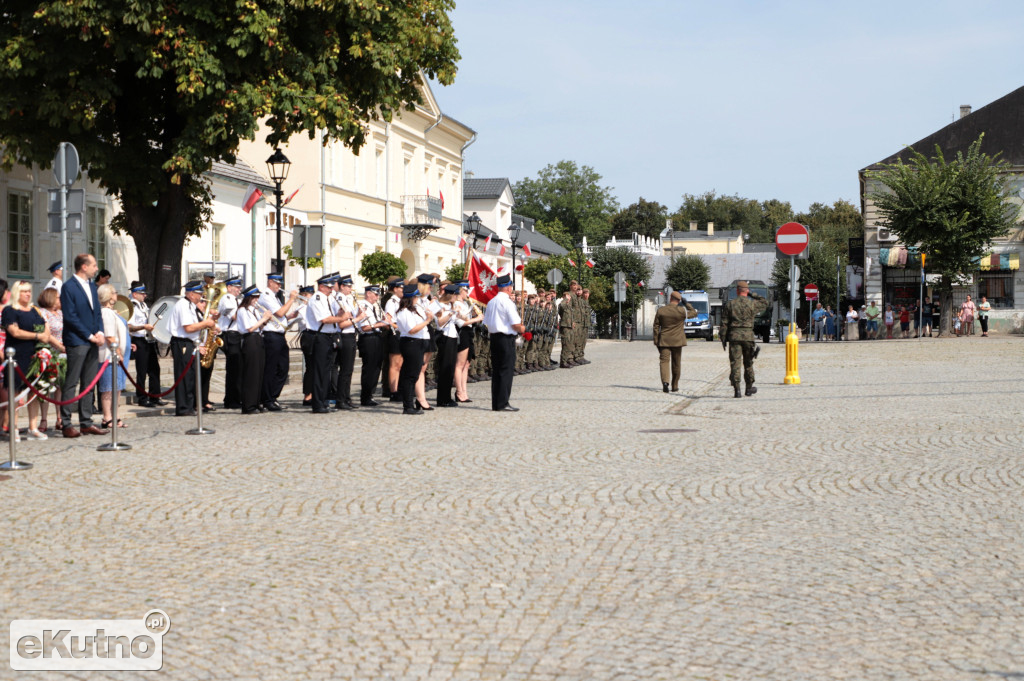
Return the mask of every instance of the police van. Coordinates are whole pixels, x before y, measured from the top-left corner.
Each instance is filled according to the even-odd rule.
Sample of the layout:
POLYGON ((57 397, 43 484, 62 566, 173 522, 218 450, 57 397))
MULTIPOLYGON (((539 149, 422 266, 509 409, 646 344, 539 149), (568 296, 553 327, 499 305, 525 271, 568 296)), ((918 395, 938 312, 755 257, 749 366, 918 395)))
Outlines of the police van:
POLYGON ((702 337, 709 341, 713 341, 713 326, 710 315, 710 306, 709 297, 706 291, 689 290, 680 292, 684 300, 696 310, 698 316, 685 320, 685 337, 702 337))

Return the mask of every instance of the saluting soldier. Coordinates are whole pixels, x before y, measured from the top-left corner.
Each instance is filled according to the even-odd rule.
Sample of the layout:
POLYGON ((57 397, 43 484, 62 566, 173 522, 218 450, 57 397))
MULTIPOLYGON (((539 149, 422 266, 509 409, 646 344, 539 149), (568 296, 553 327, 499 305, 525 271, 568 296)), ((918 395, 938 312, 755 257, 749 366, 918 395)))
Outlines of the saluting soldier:
POLYGON ((769 304, 767 300, 750 291, 746 281, 738 281, 736 288, 738 297, 724 304, 720 328, 723 350, 728 349, 731 369, 730 380, 734 389, 734 398, 740 398, 740 366, 742 361, 746 397, 754 395, 757 391, 753 366, 756 344, 753 327, 755 317, 768 308, 769 304))

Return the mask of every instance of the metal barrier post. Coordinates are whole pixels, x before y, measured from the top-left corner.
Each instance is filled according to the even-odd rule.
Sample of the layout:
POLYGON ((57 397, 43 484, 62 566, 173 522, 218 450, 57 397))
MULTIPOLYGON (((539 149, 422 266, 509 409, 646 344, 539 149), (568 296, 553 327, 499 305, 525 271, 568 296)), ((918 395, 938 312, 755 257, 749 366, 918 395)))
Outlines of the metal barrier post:
POLYGON ((119 364, 117 361, 117 343, 109 343, 108 348, 110 355, 110 365, 112 377, 111 393, 112 405, 112 423, 111 427, 112 439, 110 443, 104 444, 97 447, 97 451, 118 451, 129 450, 132 448, 130 444, 118 442, 118 404, 120 392, 117 387, 117 383, 119 364))
POLYGON ((8 400, 9 430, 9 462, 0 463, 0 471, 6 471, 27 470, 32 468, 34 464, 16 461, 16 440, 17 434, 16 413, 15 373, 14 369, 15 363, 14 357, 16 351, 12 348, 6 348, 7 370, 8 400))
POLYGON ((215 429, 204 428, 202 414, 203 416, 201 367, 201 361, 200 346, 198 343, 195 348, 193 361, 195 368, 195 409, 197 417, 197 427, 186 431, 186 434, 193 435, 215 434, 215 429))

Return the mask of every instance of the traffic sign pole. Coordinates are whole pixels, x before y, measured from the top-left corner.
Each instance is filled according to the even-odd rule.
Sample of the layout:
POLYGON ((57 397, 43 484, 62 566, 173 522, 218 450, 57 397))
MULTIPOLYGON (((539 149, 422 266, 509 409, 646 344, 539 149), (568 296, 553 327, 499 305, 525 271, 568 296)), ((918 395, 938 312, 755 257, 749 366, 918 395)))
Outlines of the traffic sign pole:
MULTIPOLYGON (((63 275, 66 278, 71 271, 69 267, 68 258, 67 231, 67 220, 68 216, 67 205, 67 185, 58 179, 60 186, 59 193, 60 197, 61 229, 62 259, 63 275)), ((61 172, 65 172, 66 148, 66 143, 61 142, 59 146, 57 165, 61 172)))
POLYGON ((786 373, 783 384, 801 384, 798 372, 798 346, 799 342, 795 331, 796 293, 798 284, 795 277, 796 272, 795 253, 791 256, 790 279, 790 313, 791 317, 788 334, 786 338, 786 373))

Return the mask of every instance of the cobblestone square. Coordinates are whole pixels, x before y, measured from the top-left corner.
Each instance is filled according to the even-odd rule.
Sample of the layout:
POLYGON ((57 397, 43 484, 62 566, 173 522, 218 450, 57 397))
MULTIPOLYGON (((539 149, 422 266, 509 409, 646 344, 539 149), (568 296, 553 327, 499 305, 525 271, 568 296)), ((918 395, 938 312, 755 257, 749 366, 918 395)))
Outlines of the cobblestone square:
MULTIPOLYGON (((205 419, 216 435, 185 436, 196 421, 132 410, 123 437, 134 449, 117 454, 94 451, 103 438, 20 443, 19 456, 36 467, 0 477, 4 522, 0 619, 131 619, 159 607, 171 616, 163 671, 144 678, 193 679, 611 680, 686 679, 1008 679, 1024 677, 1023 337, 800 344, 800 386, 785 386, 783 345, 761 346, 756 397, 733 400, 721 345, 694 341, 684 349, 680 393, 661 393, 656 352, 650 342, 597 341, 588 346, 589 366, 516 377, 512 395, 518 414, 491 413, 488 382, 470 385, 471 404, 405 419, 396 405, 316 416, 303 410, 249 417, 219 411, 205 419)), ((17 673, 3 660, 0 678, 127 679, 132 672, 17 673)))

